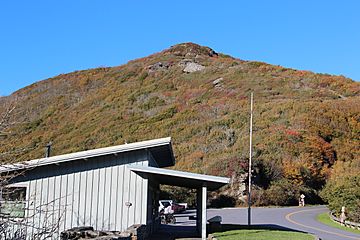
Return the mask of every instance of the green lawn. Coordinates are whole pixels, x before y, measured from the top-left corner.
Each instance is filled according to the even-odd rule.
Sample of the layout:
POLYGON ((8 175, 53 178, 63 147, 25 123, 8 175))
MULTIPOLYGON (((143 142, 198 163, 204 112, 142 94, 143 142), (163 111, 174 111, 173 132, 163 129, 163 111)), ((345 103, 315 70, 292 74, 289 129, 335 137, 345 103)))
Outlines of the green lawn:
POLYGON ((236 240, 240 239, 253 240, 290 240, 288 239, 295 240, 314 240, 314 236, 309 234, 302 233, 289 231, 285 231, 266 229, 244 229, 242 230, 234 230, 223 232, 214 233, 215 237, 220 240, 236 240))
POLYGON ((360 234, 360 230, 353 229, 346 227, 342 226, 338 223, 337 223, 330 219, 329 214, 326 212, 325 212, 318 215, 317 218, 318 221, 323 223, 329 226, 343 230, 355 233, 360 234))

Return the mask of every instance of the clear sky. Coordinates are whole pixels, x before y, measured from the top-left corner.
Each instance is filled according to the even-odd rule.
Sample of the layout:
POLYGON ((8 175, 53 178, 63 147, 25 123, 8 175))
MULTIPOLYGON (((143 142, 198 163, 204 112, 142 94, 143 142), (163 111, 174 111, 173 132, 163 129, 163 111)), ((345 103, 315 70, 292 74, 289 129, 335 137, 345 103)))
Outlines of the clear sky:
POLYGON ((63 73, 102 66, 114 66, 123 64, 130 60, 158 52, 175 44, 183 42, 193 42, 210 47, 217 51, 245 60, 256 60, 292 68, 346 76, 358 81, 360 80, 360 0, 337 1, 339 0, 272 0, 247 1, 183 0, 179 1, 159 0, 148 1, 124 0, 80 0, 42 1, 10 0, 0 2, 0 95, 7 95, 18 89, 37 81, 63 73))

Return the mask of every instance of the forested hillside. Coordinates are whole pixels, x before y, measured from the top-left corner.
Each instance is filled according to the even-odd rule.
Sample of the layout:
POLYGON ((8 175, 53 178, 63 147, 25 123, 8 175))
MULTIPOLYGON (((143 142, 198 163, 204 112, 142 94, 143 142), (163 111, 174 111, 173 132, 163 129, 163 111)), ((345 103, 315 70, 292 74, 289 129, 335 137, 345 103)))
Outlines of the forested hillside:
POLYGON ((254 119, 254 181, 256 185, 255 198, 258 205, 296 203, 299 192, 306 192, 308 201, 320 201, 318 194, 330 177, 335 167, 337 175, 355 175, 360 173, 360 84, 344 77, 296 70, 259 62, 240 60, 192 43, 184 43, 147 57, 131 61, 124 65, 116 67, 103 67, 64 74, 38 82, 0 99, 0 112, 5 114, 9 109, 13 109, 8 118, 8 126, 0 131, 0 162, 28 160, 44 156, 44 146, 51 141, 54 155, 162 137, 171 136, 177 161, 175 169, 232 177, 232 184, 223 192, 238 199, 243 193, 237 190, 247 168, 249 141, 249 95, 252 90, 255 96, 254 119))

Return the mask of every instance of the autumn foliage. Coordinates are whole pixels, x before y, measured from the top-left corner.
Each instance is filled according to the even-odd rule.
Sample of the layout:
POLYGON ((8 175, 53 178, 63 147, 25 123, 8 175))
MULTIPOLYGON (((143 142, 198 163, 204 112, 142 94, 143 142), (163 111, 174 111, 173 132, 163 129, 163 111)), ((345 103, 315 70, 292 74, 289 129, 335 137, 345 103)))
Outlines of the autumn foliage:
POLYGON ((14 125, 0 136, 0 161, 5 162, 14 159, 21 161, 42 157, 44 153, 44 147, 49 141, 53 141, 53 154, 60 154, 168 136, 172 137, 177 162, 175 168, 195 172, 227 176, 234 179, 233 189, 224 191, 238 199, 241 194, 237 188, 246 177, 249 143, 249 93, 253 90, 255 97, 254 122, 254 183, 257 188, 258 204, 293 204, 300 192, 305 192, 310 200, 319 201, 318 194, 328 180, 334 176, 334 170, 339 164, 347 170, 348 164, 359 165, 360 107, 360 84, 342 76, 334 76, 290 69, 259 62, 245 61, 216 53, 209 48, 190 43, 174 46, 162 52, 115 67, 103 67, 64 74, 38 82, 17 91, 10 96, 0 98, 0 111, 6 109, 11 101, 18 104, 11 117, 14 125), (203 70, 190 73, 182 72, 188 61, 205 66, 203 70), (285 199, 268 200, 273 192, 284 191, 291 185, 293 191, 284 193, 285 199))

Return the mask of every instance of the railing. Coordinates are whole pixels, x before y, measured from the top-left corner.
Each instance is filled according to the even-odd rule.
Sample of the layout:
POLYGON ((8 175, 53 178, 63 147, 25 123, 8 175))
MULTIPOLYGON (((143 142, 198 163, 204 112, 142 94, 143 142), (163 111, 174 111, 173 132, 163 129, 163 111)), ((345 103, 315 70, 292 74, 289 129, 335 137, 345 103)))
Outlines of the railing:
POLYGON ((340 219, 333 215, 333 212, 331 212, 329 213, 332 220, 340 224, 353 229, 357 229, 360 230, 360 223, 350 222, 352 221, 346 221, 346 219, 343 223, 340 219))

